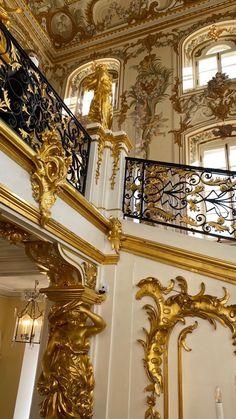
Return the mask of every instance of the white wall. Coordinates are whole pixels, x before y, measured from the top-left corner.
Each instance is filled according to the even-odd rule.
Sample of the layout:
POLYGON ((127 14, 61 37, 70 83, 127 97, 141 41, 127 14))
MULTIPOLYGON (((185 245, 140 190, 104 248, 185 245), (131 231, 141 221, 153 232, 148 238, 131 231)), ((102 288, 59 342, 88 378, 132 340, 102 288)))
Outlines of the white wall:
MULTIPOLYGON (((96 338, 95 365, 95 377, 96 381, 95 396, 95 408, 94 419, 143 419, 146 409, 144 388, 149 382, 145 374, 142 361, 144 355, 143 350, 137 339, 144 339, 143 327, 149 328, 146 312, 142 308, 146 302, 153 304, 153 300, 146 297, 139 301, 134 298, 138 289, 136 285, 140 280, 149 276, 154 276, 166 285, 170 279, 180 275, 184 276, 188 283, 190 294, 195 294, 199 291, 200 283, 204 282, 206 286, 206 293, 218 296, 223 296, 222 286, 226 286, 231 296, 230 303, 236 303, 236 288, 232 285, 196 274, 121 252, 121 261, 117 267, 104 267, 102 274, 104 279, 109 285, 109 291, 106 302, 101 306, 101 314, 108 323, 107 329, 96 338)), ((193 334, 187 337, 187 343, 192 348, 192 352, 183 354, 184 412, 184 419, 215 419, 215 412, 214 391, 216 386, 222 387, 225 413, 227 419, 235 419, 236 396, 234 385, 234 377, 236 373, 236 359, 233 353, 232 337, 230 331, 218 323, 216 332, 207 321, 200 320, 198 328, 193 334)), ((177 419, 178 415, 177 375, 176 370, 177 345, 176 340, 182 326, 177 326, 173 333, 170 343, 169 363, 170 367, 169 376, 169 400, 170 412, 169 419, 177 419)), ((163 416, 162 396, 158 405, 162 418, 163 416)), ((187 324, 191 324, 196 320, 200 319, 189 319, 187 324)))

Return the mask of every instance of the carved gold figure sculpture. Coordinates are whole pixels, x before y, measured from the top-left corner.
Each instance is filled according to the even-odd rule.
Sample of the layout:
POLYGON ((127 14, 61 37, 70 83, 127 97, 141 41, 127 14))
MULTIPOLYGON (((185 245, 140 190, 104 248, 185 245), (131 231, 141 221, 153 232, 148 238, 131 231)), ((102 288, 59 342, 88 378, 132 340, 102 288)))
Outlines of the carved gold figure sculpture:
POLYGON ((10 27, 10 23, 9 12, 12 13, 21 13, 21 9, 19 8, 11 8, 7 7, 4 0, 0 0, 0 21, 8 28, 10 27))
POLYGON ((73 300, 64 304, 60 303, 53 306, 48 317, 50 324, 50 332, 48 345, 42 361, 42 373, 38 382, 38 391, 45 397, 41 409, 41 413, 44 418, 51 419, 74 418, 78 419, 82 418, 87 419, 92 418, 93 394, 94 384, 93 369, 88 355, 89 347, 89 337, 101 332, 105 327, 105 323, 101 317, 91 311, 80 301, 73 300), (90 319, 91 324, 87 325, 87 319, 90 319))
POLYGON ((96 64, 94 67, 94 71, 91 75, 86 78, 84 86, 86 90, 94 90, 94 96, 91 103, 88 118, 90 122, 97 122, 101 124, 105 129, 111 129, 112 123, 112 105, 111 101, 112 93, 112 80, 111 76, 108 72, 107 65, 103 64, 96 64))

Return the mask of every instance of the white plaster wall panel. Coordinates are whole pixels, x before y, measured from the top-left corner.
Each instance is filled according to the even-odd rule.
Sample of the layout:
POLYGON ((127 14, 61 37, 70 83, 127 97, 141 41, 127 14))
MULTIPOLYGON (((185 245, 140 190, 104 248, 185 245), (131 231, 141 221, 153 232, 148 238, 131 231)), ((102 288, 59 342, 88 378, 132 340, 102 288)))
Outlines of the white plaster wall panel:
POLYGON ((30 179, 29 175, 21 166, 16 163, 4 153, 0 150, 0 183, 2 184, 26 201, 35 206, 37 206, 32 196, 32 191, 30 179))

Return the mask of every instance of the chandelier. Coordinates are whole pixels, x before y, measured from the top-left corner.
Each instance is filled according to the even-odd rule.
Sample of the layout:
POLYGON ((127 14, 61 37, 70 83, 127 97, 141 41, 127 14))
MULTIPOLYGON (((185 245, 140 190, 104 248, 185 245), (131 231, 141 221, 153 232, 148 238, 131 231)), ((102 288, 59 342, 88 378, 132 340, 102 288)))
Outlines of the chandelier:
POLYGON ((38 301, 41 297, 39 291, 36 289, 39 282, 35 280, 35 286, 33 290, 24 290, 24 298, 27 302, 25 308, 16 314, 16 322, 14 335, 13 340, 15 342, 34 344, 40 344, 40 339, 43 317, 43 311, 40 309, 38 301))

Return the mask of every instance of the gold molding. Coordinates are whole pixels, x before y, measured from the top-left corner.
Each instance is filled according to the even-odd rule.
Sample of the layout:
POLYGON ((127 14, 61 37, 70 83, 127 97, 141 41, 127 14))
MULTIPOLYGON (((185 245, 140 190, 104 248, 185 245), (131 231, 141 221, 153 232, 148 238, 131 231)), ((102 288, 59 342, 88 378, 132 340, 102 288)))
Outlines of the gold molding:
MULTIPOLYGON (((167 245, 165 245, 123 233, 121 237, 121 246, 120 250, 129 253, 176 267, 223 281, 229 283, 236 284, 236 264, 208 256, 167 245)), ((105 254, 88 243, 55 221, 51 219, 45 229, 57 237, 61 239, 97 262, 106 265, 113 265, 118 263, 119 259, 119 255, 109 254, 105 254)), ((0 202, 24 217, 28 220, 38 225, 40 215, 37 208, 23 200, 3 185, 0 184, 0 202)), ((108 225, 107 234, 110 229, 111 224, 108 219, 108 225)))
MULTIPOLYGON (((236 284, 236 264, 208 256, 167 245, 165 245, 123 233, 121 239, 121 251, 129 253, 176 267, 223 281, 229 283, 236 284)), ((119 255, 109 254, 104 254, 100 251, 55 221, 51 219, 45 229, 51 233, 84 254, 93 259, 97 262, 106 265, 113 265, 118 263, 119 259, 119 255)), ((39 225, 39 212, 37 208, 28 203, 4 186, 0 184, 0 202, 2 203, 35 224, 39 225)), ((108 231, 111 224, 108 220, 109 224, 108 231)))
MULTIPOLYGON (((60 239, 71 246, 95 261, 102 264, 107 265, 113 265, 118 264, 119 256, 114 254, 105 254, 95 247, 78 236, 62 225, 56 221, 51 218, 48 223, 45 227, 45 231, 52 233, 55 237, 60 239)), ((7 188, 4 185, 0 184, 0 202, 24 217, 28 220, 38 225, 39 226, 40 214, 39 210, 12 192, 7 188)))
MULTIPOLYGON (((168 356, 169 340, 173 330, 178 323, 185 324, 185 318, 192 317, 197 317, 206 320, 216 329, 217 322, 224 326, 229 328, 232 334, 233 346, 236 344, 236 304, 226 305, 229 299, 229 293, 225 287, 223 287, 223 296, 219 298, 213 295, 205 294, 205 284, 201 282, 200 291, 195 295, 190 295, 188 291, 188 284, 185 278, 178 276, 174 281, 172 278, 167 287, 163 286, 158 279, 151 277, 140 280, 137 285, 139 289, 136 294, 136 299, 140 300, 144 297, 152 297, 154 304, 145 304, 143 307, 147 314, 150 325, 149 331, 144 327, 145 340, 139 338, 138 342, 143 346, 144 354, 144 367, 150 384, 145 389, 146 392, 151 393, 147 397, 147 403, 148 407, 145 413, 145 418, 155 418, 160 419, 160 414, 156 409, 156 400, 163 392, 164 398, 164 419, 169 419, 169 401, 168 378, 168 356)), ((183 330, 179 344, 182 345, 186 334, 193 330, 196 326, 191 326, 183 330)))
MULTIPOLYGON (((128 33, 124 33, 127 29, 121 28, 109 33, 109 39, 104 39, 105 35, 103 34, 93 37, 92 42, 90 40, 82 41, 79 48, 76 52, 80 54, 80 57, 86 56, 90 52, 94 52, 94 43, 96 40, 96 51, 103 50, 108 47, 112 47, 119 44, 128 42, 140 37, 155 33, 155 34, 162 33, 165 29, 172 28, 183 27, 183 24, 188 23, 192 17, 197 18, 205 17, 209 12, 211 16, 215 12, 219 12, 226 9, 228 7, 232 6, 232 0, 228 0, 227 2, 223 2, 215 7, 211 4, 209 7, 199 11, 195 10, 182 16, 178 16, 177 21, 175 16, 171 19, 156 23, 156 20, 151 23, 149 27, 140 28, 137 24, 135 24, 132 31, 128 33), (111 40, 110 35, 116 35, 111 40)), ((66 53, 66 49, 61 49, 59 55, 57 51, 57 57, 54 55, 51 56, 51 60, 54 66, 63 62, 67 62, 67 63, 75 58, 75 51, 66 53)))
POLYGON ((112 249, 115 250, 116 253, 119 254, 120 246, 121 246, 122 230, 122 225, 121 221, 117 218, 112 217, 110 218, 111 226, 107 237, 111 244, 112 249))
POLYGON ((119 250, 129 253, 176 267, 199 274, 214 278, 229 283, 236 284, 236 264, 198 253, 175 247, 154 242, 150 240, 139 238, 127 234, 123 234, 121 240, 121 249, 119 250))
MULTIPOLYGON (((12 130, 4 123, 0 120, 0 149, 5 153, 29 173, 32 173, 34 167, 33 160, 36 153, 12 130)), ((104 233, 107 234, 109 230, 110 223, 108 219, 98 211, 98 209, 92 205, 88 200, 77 191, 67 182, 67 183, 61 186, 61 189, 58 195, 62 200, 77 211, 96 227, 104 233)))
POLYGON ((192 333, 197 327, 199 322, 195 321, 195 323, 182 329, 178 337, 178 344, 177 342, 178 350, 178 396, 179 400, 178 411, 179 415, 178 419, 184 419, 183 412, 183 403, 184 399, 183 394, 183 375, 182 348, 184 348, 189 353, 192 349, 188 347, 185 340, 188 334, 192 333))

